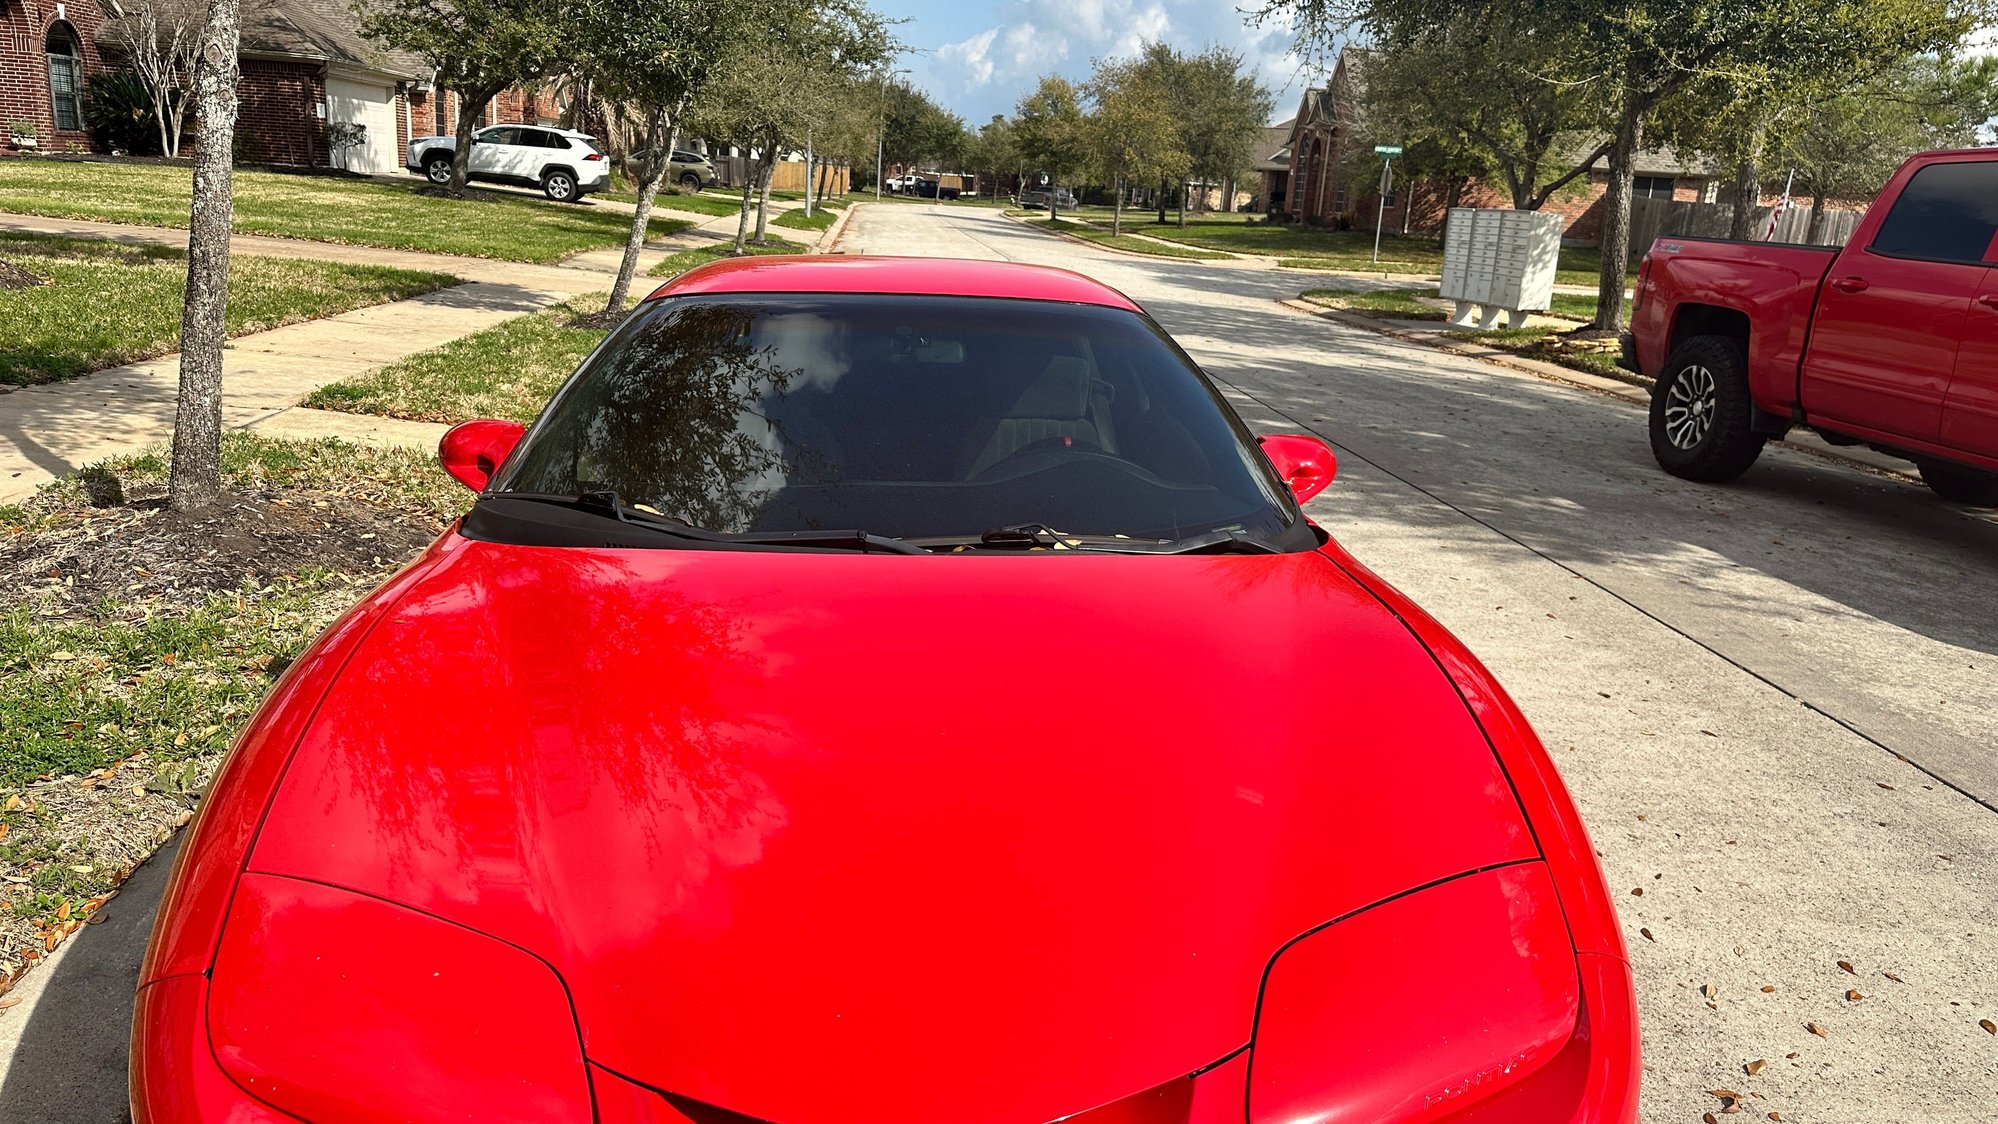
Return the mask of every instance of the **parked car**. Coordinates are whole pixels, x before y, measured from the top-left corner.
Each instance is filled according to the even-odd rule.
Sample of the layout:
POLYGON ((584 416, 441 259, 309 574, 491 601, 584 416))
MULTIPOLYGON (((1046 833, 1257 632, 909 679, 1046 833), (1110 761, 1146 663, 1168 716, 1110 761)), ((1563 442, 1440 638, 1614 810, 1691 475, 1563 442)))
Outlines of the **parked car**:
MULTIPOLYGON (((1047 189, 1027 189, 1020 193, 1018 201, 1021 207, 1031 209, 1049 207, 1051 192, 1047 189)), ((1068 188, 1056 188, 1052 193, 1055 201, 1054 205, 1059 209, 1071 209, 1080 205, 1068 188)))
POLYGON ((944 187, 939 179, 924 177, 919 177, 909 190, 913 194, 926 198, 953 200, 960 197, 961 189, 954 187, 944 187))
POLYGON ((1864 445, 1912 460, 1931 489, 1946 499, 1998 506, 1998 222, 1998 150, 1976 149, 1926 153, 1910 158, 1889 181, 1844 249, 1667 236, 1656 241, 1642 262, 1623 364, 1655 379, 1650 416, 1651 446, 1666 471, 1693 480, 1724 482, 1748 470, 1767 440, 1798 426, 1808 426, 1834 445, 1864 445))
POLYGON ((434 546, 341 619, 294 662, 223 764, 183 845, 139 979, 130 1082, 136 1124, 202 1119, 638 1121, 1189 1121, 1425 1119, 1635 1121, 1639 1072, 1632 978, 1608 891, 1577 813, 1526 720, 1463 645, 1334 542, 1299 507, 1333 479, 1333 453, 1310 435, 1252 436, 1194 364, 1128 297, 1069 271, 984 260, 735 258, 687 272, 655 292, 586 360, 534 423, 468 421, 443 438, 443 465, 478 498, 434 546))
MULTIPOLYGON (((609 181, 609 162, 589 134, 549 127, 507 124, 488 127, 474 132, 468 167, 468 179, 538 186, 551 199, 562 202, 578 202, 584 195, 606 189, 609 181)), ((454 136, 417 137, 407 147, 406 166, 436 184, 449 183, 456 144, 454 136)))

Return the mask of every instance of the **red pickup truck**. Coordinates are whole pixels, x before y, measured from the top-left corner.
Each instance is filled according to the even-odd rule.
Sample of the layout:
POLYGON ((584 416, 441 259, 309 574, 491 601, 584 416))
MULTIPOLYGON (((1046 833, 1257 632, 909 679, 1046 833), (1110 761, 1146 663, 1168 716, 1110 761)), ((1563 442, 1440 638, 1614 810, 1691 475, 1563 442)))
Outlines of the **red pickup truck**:
POLYGON ((1844 249, 1691 238, 1660 238, 1643 259, 1621 365, 1654 378, 1649 425, 1653 454, 1669 473, 1698 481, 1728 481, 1749 469, 1767 439, 1806 425, 1835 445, 1863 444, 1914 461, 1931 490, 1948 499, 1980 505, 1998 505, 1998 148, 1925 153, 1912 157, 1895 172, 1844 249))

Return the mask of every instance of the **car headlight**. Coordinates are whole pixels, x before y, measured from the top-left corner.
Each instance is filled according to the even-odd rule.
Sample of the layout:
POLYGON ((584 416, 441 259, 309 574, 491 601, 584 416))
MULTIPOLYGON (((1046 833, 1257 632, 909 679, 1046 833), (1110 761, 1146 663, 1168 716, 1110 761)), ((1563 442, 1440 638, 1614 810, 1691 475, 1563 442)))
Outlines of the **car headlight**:
MULTIPOLYGON (((1542 863, 1531 862, 1470 874, 1378 904, 1294 941, 1275 958, 1266 975, 1250 1056, 1248 1113, 1251 1124, 1329 1124, 1336 1121, 1403 1124, 1432 1121, 1506 1093, 1550 1066, 1577 1037, 1582 1003, 1577 960, 1551 879, 1542 863)), ((1520 1120, 1572 1119, 1573 1105, 1560 1115, 1519 1116, 1520 1120)))
POLYGON ((588 1081, 573 1010, 561 981, 547 964, 519 948, 441 919, 349 891, 280 876, 245 874, 234 897, 214 967, 207 1017, 211 1046, 221 1067, 248 1092, 273 1107, 313 1120, 456 1119, 587 1122, 593 1119, 588 1081))

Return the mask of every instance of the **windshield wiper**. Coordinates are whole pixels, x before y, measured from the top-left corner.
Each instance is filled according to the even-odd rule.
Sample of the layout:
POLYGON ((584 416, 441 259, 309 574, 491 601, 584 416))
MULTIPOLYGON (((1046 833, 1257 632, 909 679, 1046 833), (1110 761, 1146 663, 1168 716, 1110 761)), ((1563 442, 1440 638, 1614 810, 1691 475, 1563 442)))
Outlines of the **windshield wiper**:
POLYGON ((848 549, 915 555, 929 554, 928 549, 903 540, 854 530, 725 533, 707 530, 622 501, 614 490, 597 490, 574 495, 516 492, 495 492, 491 498, 517 499, 557 505, 601 515, 640 528, 688 540, 720 544, 767 545, 848 549))
POLYGON ((1060 532, 1039 523, 1021 523, 993 529, 981 535, 975 544, 966 542, 957 545, 978 546, 993 549, 1037 549, 1103 553, 1146 554, 1231 553, 1282 553, 1281 548, 1253 537, 1238 529, 1220 529, 1175 540, 1146 540, 1107 535, 1082 535, 1060 532))

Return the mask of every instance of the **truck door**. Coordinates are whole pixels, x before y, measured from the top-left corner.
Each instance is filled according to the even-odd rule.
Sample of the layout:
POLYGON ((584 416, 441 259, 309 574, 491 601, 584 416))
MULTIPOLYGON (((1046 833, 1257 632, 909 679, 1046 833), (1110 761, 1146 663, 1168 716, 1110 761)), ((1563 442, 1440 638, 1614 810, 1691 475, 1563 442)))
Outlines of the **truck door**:
POLYGON ((1945 395, 1958 364, 1958 352, 1974 297, 1979 296, 1990 269, 1983 260, 1993 234, 1993 211, 1998 209, 1998 163, 1943 162, 1919 168, 1895 199, 1866 247, 1849 246, 1836 260, 1820 294, 1801 377, 1800 398, 1810 417, 1923 441, 1939 440, 1945 395))
MULTIPOLYGON (((1941 443, 1977 455, 1998 458, 1998 268, 1989 269, 1966 319, 1964 336, 1952 382, 1946 395, 1941 432, 1941 443)), ((1986 258, 1998 265, 1998 234, 1994 237, 1986 258)))

